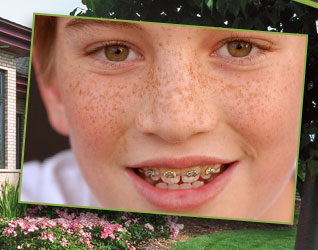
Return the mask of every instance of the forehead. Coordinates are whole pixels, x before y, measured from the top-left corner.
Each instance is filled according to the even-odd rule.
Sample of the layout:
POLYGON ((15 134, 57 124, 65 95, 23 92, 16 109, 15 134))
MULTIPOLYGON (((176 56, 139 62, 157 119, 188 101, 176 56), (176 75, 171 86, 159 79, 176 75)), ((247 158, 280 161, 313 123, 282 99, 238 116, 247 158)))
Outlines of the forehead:
POLYGON ((187 34, 188 37, 193 36, 198 36, 207 34, 212 35, 216 38, 225 36, 236 37, 248 37, 252 36, 255 37, 273 39, 276 41, 287 39, 290 37, 298 37, 294 35, 290 35, 268 32, 261 32, 238 30, 230 30, 214 28, 202 27, 193 27, 177 25, 166 24, 146 23, 137 23, 117 21, 101 20, 90 19, 72 18, 63 18, 59 17, 58 20, 58 27, 59 31, 66 32, 71 34, 74 32, 76 33, 80 31, 82 32, 96 30, 115 30, 119 32, 123 32, 128 30, 137 32, 135 34, 142 33, 153 36, 165 34, 172 38, 174 34, 175 35, 182 34, 187 34))

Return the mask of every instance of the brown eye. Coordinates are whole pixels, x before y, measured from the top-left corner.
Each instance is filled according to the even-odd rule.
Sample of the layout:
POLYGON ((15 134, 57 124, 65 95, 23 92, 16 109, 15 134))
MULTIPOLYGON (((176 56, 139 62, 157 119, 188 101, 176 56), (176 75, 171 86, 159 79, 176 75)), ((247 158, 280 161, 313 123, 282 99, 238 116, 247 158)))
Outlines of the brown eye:
POLYGON ((233 42, 228 42, 227 45, 228 52, 229 52, 231 56, 236 57, 243 57, 248 56, 252 49, 252 44, 248 42, 240 41, 231 41, 233 42))
POLYGON ((109 46, 105 47, 105 55, 109 61, 122 61, 126 60, 129 54, 129 49, 127 46, 121 45, 111 45, 113 46, 109 46))

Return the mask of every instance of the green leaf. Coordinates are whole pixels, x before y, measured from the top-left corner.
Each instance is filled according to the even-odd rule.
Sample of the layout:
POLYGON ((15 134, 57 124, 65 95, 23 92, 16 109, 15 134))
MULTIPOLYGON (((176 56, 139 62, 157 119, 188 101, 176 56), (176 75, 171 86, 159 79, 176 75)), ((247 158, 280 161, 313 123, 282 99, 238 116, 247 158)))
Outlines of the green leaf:
POLYGON ((308 135, 302 135, 301 138, 300 143, 300 147, 301 149, 305 147, 306 146, 311 143, 310 138, 308 135))
MULTIPOLYGON (((189 5, 190 3, 193 7, 194 6, 200 7, 200 6, 202 2, 202 0, 193 0, 189 1, 189 5)), ((129 3, 131 0, 128 0, 129 3)))
POLYGON ((257 8, 255 9, 259 10, 259 8, 262 4, 260 0, 253 0, 253 5, 257 8))
POLYGON ((307 163, 308 165, 308 169, 309 167, 310 173, 311 175, 318 174, 318 160, 311 160, 307 163))
POLYGON ((87 8, 88 9, 94 11, 95 9, 95 1, 96 1, 98 5, 98 1, 97 0, 93 1, 95 0, 82 0, 82 4, 86 6, 87 8))
POLYGON ((241 0, 240 3, 241 10, 245 17, 246 18, 248 18, 248 13, 247 9, 248 7, 247 3, 251 2, 249 1, 251 0, 241 0))
POLYGON ((237 18, 236 17, 232 25, 233 28, 240 28, 240 25, 243 19, 240 17, 237 18))
POLYGON ((206 2, 206 6, 211 10, 213 7, 213 0, 207 0, 206 2))
POLYGON ((225 16, 225 14, 227 10, 227 2, 228 4, 227 0, 218 0, 216 3, 216 10, 223 16, 225 16))
POLYGON ((268 19, 272 22, 272 26, 275 26, 278 22, 280 20, 279 13, 276 11, 266 11, 265 13, 268 19))
POLYGON ((254 27, 259 30, 264 30, 265 29, 265 25, 264 24, 259 18, 255 18, 254 21, 254 27))
POLYGON ((77 10, 77 8, 74 9, 74 10, 69 13, 71 14, 69 15, 74 16, 77 10))
POLYGON ((239 1, 240 5, 242 11, 245 11, 248 0, 241 0, 239 1))
POLYGON ((94 0, 89 0, 91 8, 94 12, 95 9, 95 5, 94 0))
POLYGON ((228 5, 227 8, 228 6, 227 10, 231 13, 232 13, 236 18, 240 10, 240 0, 231 0, 228 5))
POLYGON ((314 85, 313 81, 310 81, 307 85, 307 90, 310 91, 314 86, 314 85))

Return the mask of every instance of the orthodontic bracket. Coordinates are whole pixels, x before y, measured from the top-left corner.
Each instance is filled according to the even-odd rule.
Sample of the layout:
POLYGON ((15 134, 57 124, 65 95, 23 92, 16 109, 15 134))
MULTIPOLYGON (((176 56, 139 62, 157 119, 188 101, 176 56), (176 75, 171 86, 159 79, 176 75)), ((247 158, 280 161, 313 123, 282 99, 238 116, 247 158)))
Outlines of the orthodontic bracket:
POLYGON ((164 177, 169 178, 175 178, 177 175, 175 171, 173 171, 169 170, 169 171, 164 172, 163 176, 164 174, 164 177))
POLYGON ((209 168, 205 170, 205 175, 214 174, 215 173, 219 173, 220 172, 220 168, 217 169, 209 168))
POLYGON ((198 174, 197 170, 191 170, 187 172, 186 175, 188 177, 196 177, 199 173, 198 174))
MULTIPOLYGON (((178 176, 179 176, 176 172, 172 170, 168 170, 163 173, 163 176, 167 178, 174 178, 178 176)), ((220 171, 220 169, 217 169, 209 168, 204 171, 205 175, 211 175, 209 174, 219 173, 220 171)), ((195 177, 199 174, 197 170, 189 170, 185 175, 185 176, 190 177, 195 177)), ((144 174, 148 177, 152 177, 157 175, 153 169, 149 169, 144 172, 144 174)))
POLYGON ((155 172, 151 169, 149 171, 148 169, 145 173, 146 176, 151 177, 155 176, 155 172))

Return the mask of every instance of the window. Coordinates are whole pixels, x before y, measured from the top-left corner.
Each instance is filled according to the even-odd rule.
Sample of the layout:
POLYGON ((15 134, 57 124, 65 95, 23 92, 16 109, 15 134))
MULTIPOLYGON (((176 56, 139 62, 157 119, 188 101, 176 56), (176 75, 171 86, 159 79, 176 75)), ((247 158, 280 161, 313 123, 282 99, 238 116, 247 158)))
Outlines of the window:
POLYGON ((5 108, 5 100, 4 89, 5 75, 4 71, 1 71, 0 69, 0 165, 1 163, 0 168, 5 168, 5 140, 4 133, 5 133, 4 129, 5 125, 5 121, 4 117, 5 111, 4 106, 5 108))

